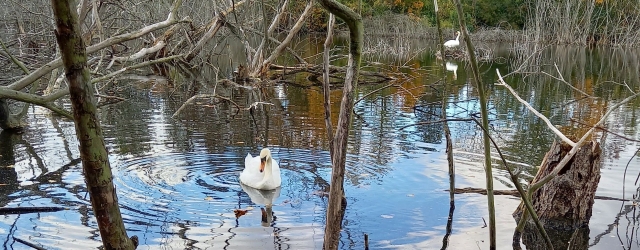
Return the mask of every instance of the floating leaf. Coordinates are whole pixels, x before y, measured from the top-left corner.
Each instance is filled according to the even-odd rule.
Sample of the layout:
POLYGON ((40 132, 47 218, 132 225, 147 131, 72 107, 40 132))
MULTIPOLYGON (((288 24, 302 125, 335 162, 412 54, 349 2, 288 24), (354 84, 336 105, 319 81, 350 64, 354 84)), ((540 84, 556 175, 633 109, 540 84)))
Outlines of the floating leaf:
POLYGON ((238 217, 239 219, 239 217, 244 215, 249 211, 245 209, 236 209, 235 208, 234 213, 237 219, 238 217))

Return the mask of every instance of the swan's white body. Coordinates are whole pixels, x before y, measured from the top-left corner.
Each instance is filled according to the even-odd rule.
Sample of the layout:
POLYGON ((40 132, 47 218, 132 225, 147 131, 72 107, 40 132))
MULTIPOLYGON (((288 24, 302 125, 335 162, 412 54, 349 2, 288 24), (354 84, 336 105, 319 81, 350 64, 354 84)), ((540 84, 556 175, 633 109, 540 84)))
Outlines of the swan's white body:
POLYGON ((457 35, 457 36, 455 40, 448 40, 448 41, 444 43, 444 46, 450 48, 454 47, 459 46, 460 42, 459 41, 460 33, 458 30, 457 35))
POLYGON ((272 190, 281 186, 281 181, 280 170, 277 162, 272 157, 269 149, 265 148, 261 150, 260 156, 252 157, 251 154, 247 154, 245 161, 245 168, 240 175, 240 182, 243 184, 256 189, 265 190, 272 190), (262 167, 263 161, 264 159, 264 164, 262 167))

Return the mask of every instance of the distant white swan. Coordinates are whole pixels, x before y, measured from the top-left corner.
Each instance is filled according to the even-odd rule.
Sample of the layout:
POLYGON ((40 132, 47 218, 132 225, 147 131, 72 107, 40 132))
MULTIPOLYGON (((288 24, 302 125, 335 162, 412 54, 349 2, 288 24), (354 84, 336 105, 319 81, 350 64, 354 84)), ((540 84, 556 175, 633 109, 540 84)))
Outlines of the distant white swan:
POLYGON ((444 46, 450 48, 454 47, 459 46, 460 42, 459 43, 460 31, 457 31, 457 36, 455 40, 449 40, 444 43, 444 46))
POLYGON ((265 190, 272 190, 281 186, 281 181, 280 170, 277 162, 272 158, 270 150, 264 147, 261 151, 259 156, 253 157, 248 153, 245 159, 245 168, 240 175, 240 182, 243 184, 256 189, 265 190))

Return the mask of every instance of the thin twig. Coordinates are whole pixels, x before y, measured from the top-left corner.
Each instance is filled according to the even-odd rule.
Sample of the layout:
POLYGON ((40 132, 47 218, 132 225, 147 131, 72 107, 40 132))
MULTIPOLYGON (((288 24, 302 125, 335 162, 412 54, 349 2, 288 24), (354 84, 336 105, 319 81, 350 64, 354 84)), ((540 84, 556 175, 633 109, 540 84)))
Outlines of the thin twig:
POLYGON ((110 99, 115 99, 119 101, 124 101, 127 99, 120 97, 116 96, 112 96, 99 94, 95 94, 96 97, 100 97, 110 99))
MULTIPOLYGON (((640 140, 634 139, 620 134, 612 131, 608 129, 601 126, 597 126, 599 127, 594 127, 597 129, 612 135, 616 136, 628 141, 636 142, 640 142, 640 140)), ((576 120, 574 119, 570 119, 570 121, 586 126, 590 126, 590 125, 576 120)))
MULTIPOLYGON (((266 102, 264 102, 258 101, 253 103, 248 107, 243 109, 245 110, 249 110, 253 108, 255 108, 259 105, 269 105, 274 106, 274 104, 266 102)), ((226 100, 233 102, 231 100, 227 99, 226 100)))
POLYGON ((593 97, 592 96, 581 90, 575 87, 571 84, 565 80, 560 71, 556 63, 554 63, 555 68, 558 73, 559 76, 557 77, 550 74, 546 72, 542 71, 541 72, 541 73, 559 81, 566 84, 566 85, 570 87, 574 90, 580 93, 585 96, 589 97, 593 97))
POLYGON ((241 109, 239 105, 235 102, 232 100, 228 98, 213 94, 198 94, 200 95, 195 95, 190 98, 186 101, 181 106, 172 116, 172 118, 173 118, 177 117, 182 110, 188 105, 195 101, 196 99, 201 98, 211 98, 211 97, 220 99, 225 100, 231 103, 239 110, 241 109))
POLYGON ((577 144, 572 141, 556 128, 547 117, 540 113, 534 108, 526 101, 521 98, 504 80, 498 68, 496 70, 499 82, 494 84, 498 86, 503 86, 509 90, 513 96, 533 113, 545 122, 550 129, 564 142, 568 144, 573 147, 577 144))

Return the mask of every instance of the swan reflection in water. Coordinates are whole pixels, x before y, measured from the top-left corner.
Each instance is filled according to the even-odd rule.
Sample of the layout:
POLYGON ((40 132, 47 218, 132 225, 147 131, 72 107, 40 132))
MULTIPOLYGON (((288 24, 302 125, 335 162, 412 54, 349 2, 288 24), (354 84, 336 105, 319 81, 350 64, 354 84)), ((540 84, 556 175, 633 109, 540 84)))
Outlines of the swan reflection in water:
POLYGON ((454 75, 453 79, 456 80, 457 78, 457 71, 458 67, 456 63, 447 61, 445 65, 446 70, 448 71, 452 71, 454 74, 454 75))
POLYGON ((272 207, 275 200, 279 199, 281 187, 271 190, 262 190, 256 189, 240 183, 240 185, 244 192, 247 193, 251 200, 254 204, 266 206, 263 208, 261 208, 262 214, 262 226, 266 227, 270 227, 274 219, 272 207))

